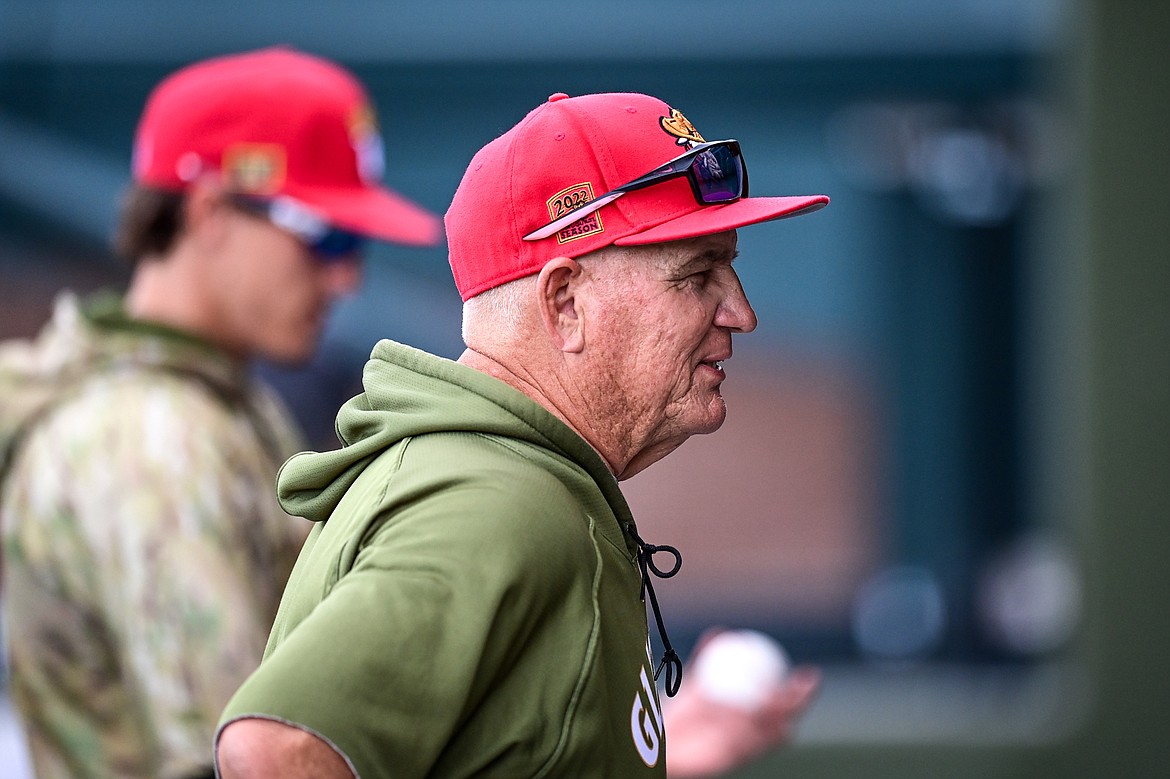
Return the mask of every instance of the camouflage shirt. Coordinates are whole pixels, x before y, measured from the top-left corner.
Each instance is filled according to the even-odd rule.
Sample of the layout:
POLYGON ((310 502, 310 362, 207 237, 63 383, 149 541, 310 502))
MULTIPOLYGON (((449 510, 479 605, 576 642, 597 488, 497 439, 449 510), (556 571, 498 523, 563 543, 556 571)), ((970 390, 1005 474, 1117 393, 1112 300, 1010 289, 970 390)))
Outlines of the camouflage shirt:
POLYGON ((280 463, 300 447, 299 434, 281 403, 240 364, 207 344, 179 332, 127 320, 115 299, 80 301, 67 293, 58 301, 52 320, 36 340, 0 344, 0 530, 3 543, 3 601, 12 692, 27 733, 39 777, 182 777, 210 770, 214 726, 227 700, 260 659, 281 593, 310 523, 284 514, 276 500, 273 483, 280 463))

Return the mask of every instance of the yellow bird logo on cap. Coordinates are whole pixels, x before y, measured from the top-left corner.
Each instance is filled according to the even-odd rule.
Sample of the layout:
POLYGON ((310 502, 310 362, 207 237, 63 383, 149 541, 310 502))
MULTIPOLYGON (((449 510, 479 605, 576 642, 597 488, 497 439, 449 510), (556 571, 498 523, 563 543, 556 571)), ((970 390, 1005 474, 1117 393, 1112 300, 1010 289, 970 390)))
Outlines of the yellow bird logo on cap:
POLYGON ((676 137, 679 145, 689 145, 706 142, 703 137, 683 114, 676 109, 672 109, 669 117, 660 117, 660 123, 663 129, 669 134, 676 137))

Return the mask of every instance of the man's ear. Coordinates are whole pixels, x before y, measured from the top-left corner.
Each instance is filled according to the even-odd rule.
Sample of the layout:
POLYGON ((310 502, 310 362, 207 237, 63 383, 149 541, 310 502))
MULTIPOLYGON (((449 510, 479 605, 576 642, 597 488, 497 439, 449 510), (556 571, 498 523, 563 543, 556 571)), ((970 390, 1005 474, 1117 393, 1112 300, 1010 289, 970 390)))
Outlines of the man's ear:
POLYGON ((216 241, 224 234, 226 223, 224 218, 228 213, 229 206, 226 201, 222 188, 211 179, 198 179, 190 185, 185 195, 183 207, 183 230, 200 241, 216 241))
POLYGON ((572 258, 560 257, 548 261, 539 273, 536 291, 541 319, 549 338, 556 347, 564 352, 578 353, 584 349, 584 311, 579 293, 583 277, 581 266, 572 258))

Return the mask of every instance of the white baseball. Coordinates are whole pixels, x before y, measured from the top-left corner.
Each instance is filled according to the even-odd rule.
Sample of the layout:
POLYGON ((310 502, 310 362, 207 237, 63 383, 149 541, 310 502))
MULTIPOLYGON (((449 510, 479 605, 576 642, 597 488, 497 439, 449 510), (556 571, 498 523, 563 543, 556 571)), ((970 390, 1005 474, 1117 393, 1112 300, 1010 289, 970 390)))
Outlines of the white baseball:
POLYGON ((692 671, 704 696, 720 703, 750 710, 762 705, 788 673, 789 660, 783 648, 770 636, 754 630, 735 630, 720 633, 705 643, 694 661, 692 671))

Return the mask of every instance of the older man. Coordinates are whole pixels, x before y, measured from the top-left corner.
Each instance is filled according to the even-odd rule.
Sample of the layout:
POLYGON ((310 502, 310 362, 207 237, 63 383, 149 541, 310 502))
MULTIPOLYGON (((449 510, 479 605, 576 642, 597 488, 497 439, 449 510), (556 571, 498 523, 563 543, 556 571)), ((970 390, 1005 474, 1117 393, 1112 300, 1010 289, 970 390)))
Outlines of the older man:
MULTIPOLYGON (((474 156, 446 216, 451 266, 463 300, 465 353, 454 363, 385 340, 376 346, 364 374, 365 393, 346 404, 337 416, 342 449, 293 457, 282 470, 277 487, 286 510, 317 521, 288 588, 262 664, 228 705, 217 748, 223 777, 652 776, 667 770, 664 728, 655 677, 665 665, 667 694, 677 691, 679 671, 648 576, 670 573, 641 538, 617 483, 669 454, 691 435, 717 430, 726 413, 720 389, 734 334, 753 331, 757 320, 735 273, 736 227, 820 209, 826 197, 747 198, 747 173, 736 141, 707 142, 679 111, 645 94, 603 94, 569 98, 559 93, 474 156), (657 664, 648 654, 647 597, 666 650, 657 664)), ((713 704, 706 720, 723 722, 710 748, 669 765, 672 775, 712 773, 759 754, 806 704, 816 681, 798 674, 762 711, 723 719, 713 704)), ((688 716, 670 729, 671 739, 709 738, 702 717, 688 716)))

